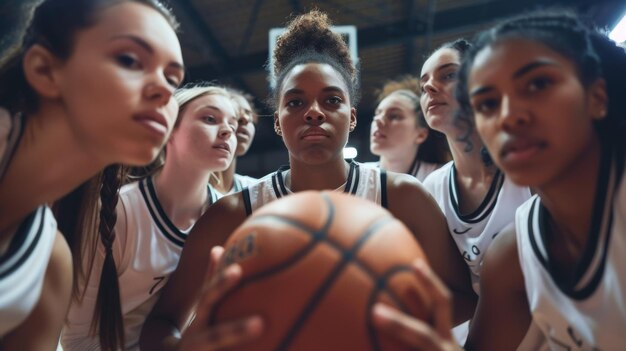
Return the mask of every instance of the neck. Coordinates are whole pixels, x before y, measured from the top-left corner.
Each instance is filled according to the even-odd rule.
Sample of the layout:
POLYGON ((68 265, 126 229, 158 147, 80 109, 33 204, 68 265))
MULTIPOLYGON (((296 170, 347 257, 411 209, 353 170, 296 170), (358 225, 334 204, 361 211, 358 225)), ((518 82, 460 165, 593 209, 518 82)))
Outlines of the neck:
POLYGON ((414 145, 410 148, 399 150, 395 150, 389 155, 382 155, 380 158, 380 167, 389 171, 400 173, 407 173, 411 171, 411 167, 417 155, 419 149, 419 145, 414 145))
POLYGON ((223 194, 227 194, 231 190, 234 185, 234 177, 236 169, 236 158, 233 159, 230 165, 226 170, 214 173, 214 177, 210 177, 210 182, 214 189, 223 194))
MULTIPOLYGON (((113 162, 102 159, 88 148, 84 146, 68 124, 66 115, 61 107, 51 106, 42 106, 38 112, 27 117, 24 133, 14 154, 6 173, 0 184, 0 229, 0 233, 4 232, 10 227, 15 225, 39 205, 52 203, 95 175, 107 165, 113 162)), ((0 241, 4 236, 0 234, 0 241)))
POLYGON ((457 174, 465 178, 470 178, 478 180, 492 176, 495 172, 495 167, 486 167, 482 159, 480 150, 482 146, 482 143, 477 134, 473 132, 469 139, 471 146, 469 150, 467 150, 469 144, 465 141, 460 141, 455 137, 451 137, 447 136, 447 139, 453 159, 457 174))
POLYGON ((598 181, 601 156, 601 149, 598 141, 595 137, 591 147, 585 148, 581 155, 552 181, 538 187, 537 190, 554 223, 558 229, 555 233, 557 240, 566 240, 573 247, 577 248, 580 253, 586 244, 591 225, 596 193, 596 188, 598 181))
POLYGON ((333 190, 339 187, 346 182, 349 169, 348 164, 341 156, 325 164, 317 165, 310 165, 298 162, 290 161, 291 172, 291 190, 294 192, 309 190, 333 190))
POLYGON ((155 185, 157 196, 162 207, 175 226, 181 229, 186 229, 192 226, 204 212, 208 206, 208 192, 207 187, 210 175, 210 172, 197 170, 192 167, 187 166, 182 162, 175 158, 168 159, 166 155, 165 164, 163 168, 155 177, 155 185))

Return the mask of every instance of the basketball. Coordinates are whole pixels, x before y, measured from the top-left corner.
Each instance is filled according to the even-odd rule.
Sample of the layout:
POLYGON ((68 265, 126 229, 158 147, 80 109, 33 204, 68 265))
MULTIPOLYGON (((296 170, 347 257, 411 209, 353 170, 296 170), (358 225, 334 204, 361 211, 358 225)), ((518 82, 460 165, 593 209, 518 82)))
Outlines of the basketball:
POLYGON ((246 220, 229 238, 219 267, 223 268, 236 261, 242 266, 243 274, 241 282, 214 307, 212 323, 237 319, 252 314, 261 314, 265 326, 263 336, 248 346, 237 350, 343 350, 408 350, 408 348, 376 331, 371 323, 371 309, 374 303, 380 301, 390 304, 423 319, 427 316, 427 303, 419 298, 419 287, 408 266, 415 259, 424 256, 420 247, 408 229, 383 208, 369 201, 341 193, 307 191, 282 198, 263 207, 246 220))

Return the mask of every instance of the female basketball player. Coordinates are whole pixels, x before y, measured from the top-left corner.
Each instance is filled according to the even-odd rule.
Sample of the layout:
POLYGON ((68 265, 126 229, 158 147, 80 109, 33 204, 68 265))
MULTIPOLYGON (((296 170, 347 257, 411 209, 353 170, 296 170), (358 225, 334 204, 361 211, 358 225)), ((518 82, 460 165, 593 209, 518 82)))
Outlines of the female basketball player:
POLYGON ((446 142, 442 135, 428 127, 421 110, 419 96, 410 88, 414 85, 418 87, 417 79, 413 78, 406 78, 401 81, 393 81, 386 84, 383 88, 380 101, 375 111, 375 115, 371 123, 370 136, 370 150, 373 154, 381 156, 376 165, 389 171, 409 174, 415 177, 421 182, 433 171, 449 160, 446 142))
MULTIPOLYGON (((237 146, 236 155, 237 157, 245 155, 248 151, 254 139, 258 120, 258 116, 252 105, 252 97, 247 94, 232 88, 227 88, 233 97, 234 102, 238 105, 238 126, 236 134, 237 140, 237 146)), ((237 164, 235 157, 231 164, 226 170, 215 173, 215 177, 211 177, 211 186, 221 194, 229 194, 240 191, 245 187, 256 182, 257 179, 247 176, 235 173, 237 164)))
MULTIPOLYGON (((196 85, 179 89, 174 96, 180 107, 180 113, 166 147, 165 159, 155 173, 139 181, 123 186, 120 192, 115 228, 116 238, 113 254, 116 263, 120 290, 120 306, 100 306, 107 309, 120 308, 124 330, 125 350, 138 349, 139 334, 144 321, 169 275, 175 268, 188 233, 195 222, 213 201, 217 200, 215 192, 207 186, 211 172, 225 170, 230 164, 237 148, 235 134, 237 119, 234 104, 229 93, 221 87, 196 85)), ((86 267, 94 268, 80 301, 73 301, 69 312, 67 325, 63 332, 63 346, 65 350, 83 350, 97 348, 99 344, 98 336, 91 334, 92 322, 102 315, 102 311, 95 311, 95 303, 99 289, 108 289, 101 285, 99 272, 102 268, 103 248, 100 244, 97 252, 84 253, 86 267)))
POLYGON ((78 186, 110 164, 120 162, 136 165, 147 164, 154 159, 167 137, 175 120, 178 108, 171 95, 183 78, 182 56, 172 15, 157 1, 108 1, 46 0, 37 7, 19 49, 14 54, 2 58, 0 69, 0 217, 0 350, 50 350, 55 349, 70 300, 72 281, 72 265, 67 244, 57 231, 55 220, 46 204, 51 203, 78 186))
MULTIPOLYGON (((293 19, 285 34, 279 38, 274 54, 276 78, 275 103, 275 130, 282 138, 289 152, 290 169, 281 169, 240 193, 224 197, 208 210, 198 222, 188 238, 179 266, 170 279, 142 331, 141 346, 149 350, 176 349, 176 340, 198 301, 209 260, 207 248, 222 244, 233 230, 244 221, 247 215, 264 204, 291 193, 306 190, 333 190, 347 192, 366 198, 385 206, 414 232, 426 252, 433 253, 429 258, 430 263, 455 293, 459 321, 473 312, 474 297, 467 270, 446 228, 445 221, 435 203, 414 178, 406 175, 387 173, 378 169, 344 161, 342 153, 350 131, 356 126, 357 72, 350 58, 348 49, 342 38, 330 30, 328 16, 316 10, 293 19)), ((192 338, 208 326, 208 308, 215 298, 204 298, 197 309, 196 317, 182 339, 192 338)), ((242 321, 236 329, 243 333, 249 332, 251 322, 260 323, 258 317, 242 321)), ((232 274, 229 279, 222 280, 220 291, 232 286, 240 275, 232 274)))
POLYGON ((461 70, 460 99, 470 104, 475 114, 475 125, 496 163, 514 182, 535 188, 538 194, 523 204, 517 212, 515 224, 498 238, 484 260, 480 302, 473 321, 467 346, 471 349, 488 350, 515 349, 531 321, 541 329, 551 349, 609 350, 620 349, 625 343, 626 314, 624 292, 626 285, 623 256, 626 211, 624 205, 626 194, 623 178, 626 105, 623 101, 626 53, 606 36, 591 29, 572 14, 543 12, 512 19, 481 34, 461 70))

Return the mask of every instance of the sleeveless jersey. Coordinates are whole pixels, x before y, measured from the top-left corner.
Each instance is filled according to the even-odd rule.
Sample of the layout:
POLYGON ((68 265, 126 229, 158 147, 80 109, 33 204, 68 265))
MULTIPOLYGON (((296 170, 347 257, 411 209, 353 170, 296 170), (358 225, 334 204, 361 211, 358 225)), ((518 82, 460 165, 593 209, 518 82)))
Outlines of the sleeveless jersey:
POLYGON ((530 188, 517 186, 511 182, 498 170, 488 192, 481 204, 474 212, 465 215, 460 213, 458 192, 455 180, 456 171, 453 162, 449 162, 431 174, 423 184, 435 199, 446 218, 450 234, 454 240, 462 256, 470 269, 473 289, 479 295, 479 280, 481 267, 484 254, 495 237, 506 226, 514 221, 515 212, 518 206, 531 197, 530 188))
POLYGON ((547 248, 547 239, 550 235, 549 224, 549 215, 539 196, 535 196, 518 209, 516 216, 516 230, 519 258, 525 282, 526 292, 534 323, 538 325, 553 350, 623 350, 626 345, 626 188, 623 179, 624 156, 612 158, 609 152, 603 156, 600 170, 590 232, 587 245, 575 271, 575 278, 567 279, 553 271, 547 248))
MULTIPOLYGON (((416 159, 411 165, 410 169, 405 173, 412 176, 419 180, 420 182, 424 182, 428 175, 429 175, 441 166, 440 164, 436 164, 432 163, 424 162, 416 159)), ((368 162, 362 164, 369 166, 380 167, 380 161, 376 162, 368 162)))
MULTIPOLYGON (((350 167, 348 177, 345 185, 335 191, 342 191, 374 202, 386 208, 387 204, 386 195, 386 172, 378 168, 360 164, 354 161, 350 161, 350 167)), ((285 184, 286 179, 289 175, 289 169, 286 167, 281 167, 277 171, 262 178, 256 183, 244 189, 242 193, 247 214, 249 215, 255 210, 268 203, 293 193, 285 184)))
MULTIPOLYGON (((120 290, 120 298, 124 323, 126 341, 125 350, 138 350, 141 327, 157 299, 160 291, 167 281, 168 277, 177 267, 184 243, 191 228, 180 230, 171 221, 163 209, 157 197, 152 176, 122 187, 117 208, 116 237, 113 248, 113 254, 117 268, 120 290)), ((85 296, 81 304, 73 303, 70 309, 67 326, 63 333, 62 342, 65 350, 99 350, 98 336, 92 337, 89 333, 97 296, 104 257, 104 249, 99 245, 93 272, 90 277, 85 296)), ((209 187, 209 202, 217 201, 216 192, 209 187)))
POLYGON ((259 181, 258 179, 243 175, 235 174, 234 175, 234 179, 232 188, 225 194, 221 194, 221 193, 216 191, 218 195, 220 198, 226 195, 227 195, 242 191, 244 188, 249 186, 259 181))
MULTIPOLYGON (((12 237, 5 251, 0 254, 0 338, 8 333, 25 321, 40 299, 45 274, 51 254, 57 232, 57 225, 50 209, 42 205, 29 214, 12 232, 12 237)), ((22 122, 19 116, 12 118, 6 110, 0 108, 0 180, 4 174, 9 164, 11 158, 17 146, 22 133, 22 122)))

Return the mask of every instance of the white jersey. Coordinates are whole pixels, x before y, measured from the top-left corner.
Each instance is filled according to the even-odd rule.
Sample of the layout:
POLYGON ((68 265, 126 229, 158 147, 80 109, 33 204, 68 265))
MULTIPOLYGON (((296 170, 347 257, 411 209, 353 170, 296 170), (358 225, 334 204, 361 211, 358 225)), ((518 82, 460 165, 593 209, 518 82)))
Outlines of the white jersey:
MULTIPOLYGON (((50 209, 46 206, 39 206, 23 220, 11 234, 12 238, 5 251, 0 253, 0 339, 22 323, 30 314, 40 299, 43 283, 57 232, 57 225, 50 209)), ((22 132, 20 117, 12 118, 5 109, 0 109, 0 178, 3 176, 20 138, 22 132)))
POLYGON ((546 245, 550 233, 548 221, 549 215, 538 196, 532 198, 519 208, 516 217, 516 230, 520 263, 524 277, 526 292, 534 323, 539 326, 549 343, 552 350, 624 350, 626 345, 626 185, 623 179, 623 157, 614 159, 613 164, 608 160, 603 160, 599 177, 590 234, 586 248, 578 265, 574 279, 566 279, 553 270, 546 245))
MULTIPOLYGON (((380 169, 376 167, 367 166, 350 160, 350 169, 345 185, 337 190, 370 200, 386 208, 387 207, 386 192, 386 180, 387 176, 386 171, 380 169)), ((256 183, 242 191, 246 213, 249 215, 254 211, 266 204, 292 193, 289 187, 288 183, 290 172, 287 167, 282 167, 278 170, 262 178, 256 183)))
MULTIPOLYGON (((125 331, 126 350, 138 350, 141 327, 157 299, 160 291, 173 271, 177 267, 184 243, 191 228, 179 229, 170 220, 158 201, 152 178, 148 177, 138 182, 131 183, 122 187, 117 208, 116 239, 113 245, 113 252, 118 274, 122 312, 125 331)), ((81 304, 73 302, 70 308, 67 326, 63 333, 62 344, 66 351, 77 350, 86 351, 99 349, 98 337, 89 335, 97 296, 104 255, 103 247, 99 245, 93 270, 87 285, 85 296, 81 304)), ((217 197, 209 186, 211 204, 217 197)))
POLYGON ((514 184, 499 171, 496 174, 488 192, 478 209, 469 214, 462 214, 459 209, 458 191, 455 179, 456 170, 452 161, 432 173, 423 184, 434 198, 445 215, 450 233, 469 268, 471 272, 472 285, 475 292, 479 295, 479 278, 484 254, 497 234, 514 220, 516 208, 532 196, 528 187, 521 187, 514 184))
MULTIPOLYGON (((441 166, 441 164, 430 163, 421 161, 422 160, 414 160, 406 174, 413 176, 421 182, 423 182, 427 177, 429 175, 441 166)), ((362 164, 369 166, 380 167, 380 162, 368 162, 362 164)))
POLYGON ((250 177, 244 175, 234 174, 233 186, 232 187, 226 194, 222 194, 216 191, 218 195, 220 198, 226 195, 227 195, 242 191, 244 188, 256 183, 259 182, 259 179, 250 177))

